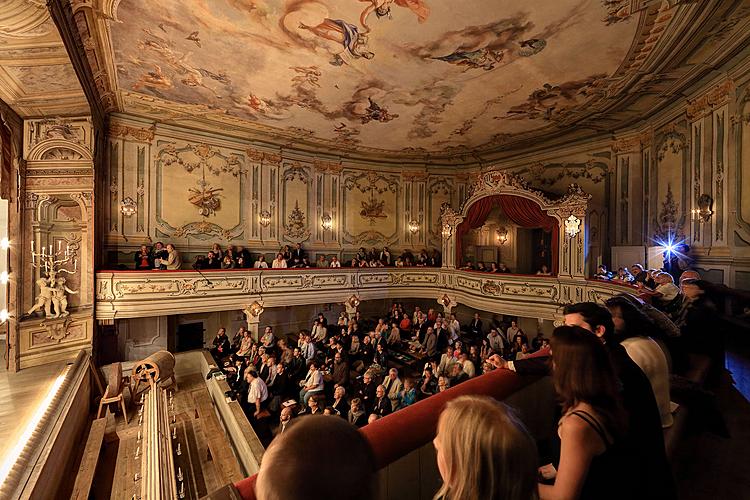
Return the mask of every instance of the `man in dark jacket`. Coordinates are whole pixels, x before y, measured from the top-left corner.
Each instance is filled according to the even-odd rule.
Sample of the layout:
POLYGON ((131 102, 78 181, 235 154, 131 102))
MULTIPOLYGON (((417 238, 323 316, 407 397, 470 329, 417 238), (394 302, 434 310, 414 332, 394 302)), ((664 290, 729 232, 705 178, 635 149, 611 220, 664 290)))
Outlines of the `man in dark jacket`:
POLYGON ((214 347, 210 351, 212 355, 217 362, 230 355, 231 351, 230 352, 231 347, 230 342, 226 333, 226 329, 222 327, 218 330, 217 334, 212 343, 214 347))
POLYGON ((392 413, 392 404, 389 398, 387 397, 385 389, 383 385, 378 385, 376 391, 376 400, 373 408, 371 412, 375 414, 379 417, 383 417, 392 413))

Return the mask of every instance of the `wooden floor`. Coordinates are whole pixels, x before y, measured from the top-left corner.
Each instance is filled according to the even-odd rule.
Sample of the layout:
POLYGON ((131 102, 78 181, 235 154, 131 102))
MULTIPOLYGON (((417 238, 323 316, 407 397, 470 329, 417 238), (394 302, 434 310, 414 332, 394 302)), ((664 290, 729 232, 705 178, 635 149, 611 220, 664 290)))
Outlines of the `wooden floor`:
MULTIPOLYGON (((198 421, 192 395, 192 391, 201 391, 210 398, 196 360, 191 358, 189 353, 177 354, 177 389, 174 395, 177 437, 176 443, 180 443, 180 455, 175 456, 175 467, 179 467, 183 477, 185 488, 185 499, 198 499, 218 489, 227 483, 222 478, 221 473, 208 452, 207 438, 227 441, 223 434, 205 437, 198 421)), ((104 453, 112 456, 116 454, 117 459, 112 478, 100 477, 95 478, 95 498, 110 498, 103 490, 109 491, 111 486, 111 499, 131 499, 136 491, 137 484, 134 480, 136 472, 140 472, 140 460, 134 459, 138 446, 138 409, 129 403, 129 394, 126 392, 130 423, 126 425, 121 414, 116 414, 116 431, 120 442, 106 444, 104 453), (105 488, 96 488, 97 483, 105 485, 105 488)), ((105 467, 101 474, 107 474, 105 467)))
POLYGON ((50 387, 57 377, 63 373, 66 366, 65 362, 58 363, 25 369, 15 373, 6 371, 4 360, 0 369, 0 464, 4 460, 6 453, 16 444, 18 436, 22 433, 30 418, 36 411, 40 402, 47 394, 50 387))

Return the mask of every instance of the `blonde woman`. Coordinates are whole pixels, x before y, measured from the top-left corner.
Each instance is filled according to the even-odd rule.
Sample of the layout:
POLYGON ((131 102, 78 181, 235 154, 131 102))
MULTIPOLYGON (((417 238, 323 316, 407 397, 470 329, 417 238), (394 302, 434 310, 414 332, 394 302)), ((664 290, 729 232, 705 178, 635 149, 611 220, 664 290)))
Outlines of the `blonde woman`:
POLYGON ((488 397, 463 396, 448 402, 439 419, 437 435, 433 442, 436 448, 438 468, 443 479, 443 484, 433 500, 471 500, 480 499, 493 500, 537 500, 537 455, 535 442, 523 425, 506 406, 488 397))

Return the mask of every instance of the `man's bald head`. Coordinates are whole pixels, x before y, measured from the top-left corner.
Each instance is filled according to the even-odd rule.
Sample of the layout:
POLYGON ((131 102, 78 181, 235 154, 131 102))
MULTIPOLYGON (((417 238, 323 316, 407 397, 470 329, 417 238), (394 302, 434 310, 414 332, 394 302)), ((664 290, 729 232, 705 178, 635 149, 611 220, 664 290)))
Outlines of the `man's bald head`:
POLYGON ((335 498, 345 500, 370 500, 376 498, 375 463, 370 446, 357 429, 343 419, 312 415, 302 418, 285 432, 277 436, 264 454, 256 485, 256 497, 260 500, 281 500, 299 498, 314 500, 335 498))

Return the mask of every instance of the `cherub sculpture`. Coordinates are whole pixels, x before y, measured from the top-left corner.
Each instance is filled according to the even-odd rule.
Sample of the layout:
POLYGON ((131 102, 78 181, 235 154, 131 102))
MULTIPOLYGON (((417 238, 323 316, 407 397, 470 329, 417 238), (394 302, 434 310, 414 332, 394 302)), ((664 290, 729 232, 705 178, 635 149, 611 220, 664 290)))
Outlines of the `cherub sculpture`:
POLYGON ((39 310, 43 309, 46 317, 52 317, 51 308, 53 301, 53 297, 55 290, 49 286, 46 278, 40 278, 36 280, 36 285, 40 287, 40 292, 36 300, 36 304, 26 313, 30 315, 39 310))
POLYGON ((66 286, 66 280, 63 276, 56 279, 52 301, 55 308, 55 314, 53 317, 69 316, 69 312, 67 311, 68 301, 66 293, 77 294, 80 292, 71 289, 66 286))

